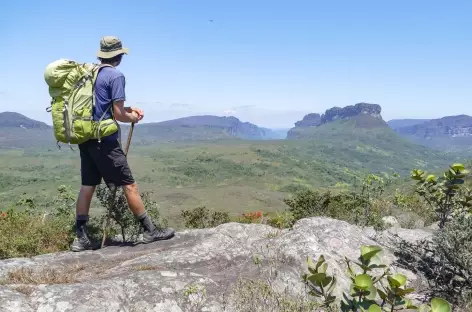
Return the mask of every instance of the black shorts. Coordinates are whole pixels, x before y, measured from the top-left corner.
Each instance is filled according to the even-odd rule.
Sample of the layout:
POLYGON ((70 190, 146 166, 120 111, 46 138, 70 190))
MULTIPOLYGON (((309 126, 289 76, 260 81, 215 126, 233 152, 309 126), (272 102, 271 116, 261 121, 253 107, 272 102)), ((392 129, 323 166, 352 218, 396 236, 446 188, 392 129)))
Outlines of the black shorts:
POLYGON ((91 140, 79 145, 81 161, 81 173, 82 185, 91 186, 95 186, 101 183, 102 178, 108 187, 128 185, 135 183, 128 164, 126 156, 123 151, 118 140, 111 139, 106 139, 98 143, 98 140, 91 140))

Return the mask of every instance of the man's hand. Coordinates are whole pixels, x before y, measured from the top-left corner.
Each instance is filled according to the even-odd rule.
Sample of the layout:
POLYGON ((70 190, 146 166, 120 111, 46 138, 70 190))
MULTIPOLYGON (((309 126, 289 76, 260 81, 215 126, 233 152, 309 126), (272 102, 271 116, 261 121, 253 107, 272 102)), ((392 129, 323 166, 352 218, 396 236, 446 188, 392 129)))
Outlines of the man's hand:
POLYGON ((120 100, 122 101, 115 101, 113 105, 115 119, 122 122, 132 122, 136 123, 141 120, 144 116, 143 111, 139 109, 130 107, 124 107, 124 101, 120 100))
POLYGON ((144 116, 144 112, 140 109, 132 107, 128 107, 124 109, 129 113, 131 113, 135 112, 138 117, 138 121, 143 119, 144 116))

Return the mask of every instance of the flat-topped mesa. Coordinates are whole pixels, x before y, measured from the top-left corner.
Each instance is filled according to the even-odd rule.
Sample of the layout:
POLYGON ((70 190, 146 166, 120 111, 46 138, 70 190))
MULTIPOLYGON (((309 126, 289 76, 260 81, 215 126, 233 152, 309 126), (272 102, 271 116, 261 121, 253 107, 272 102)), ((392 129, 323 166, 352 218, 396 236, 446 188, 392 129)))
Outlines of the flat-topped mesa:
POLYGON ((327 123, 332 122, 338 120, 343 120, 350 119, 361 116, 369 116, 374 118, 379 121, 374 124, 383 123, 383 120, 381 116, 381 106, 377 104, 361 103, 357 103, 357 104, 344 107, 334 107, 327 110, 321 115, 316 113, 312 113, 305 115, 303 119, 295 123, 295 128, 312 127, 317 127, 327 123))
POLYGON ((326 111, 321 117, 321 124, 323 124, 340 119, 350 119, 353 117, 364 115, 369 115, 375 118, 382 119, 381 114, 381 106, 377 104, 361 103, 356 103, 358 104, 347 106, 342 108, 338 107, 334 107, 330 109, 326 110, 326 111))

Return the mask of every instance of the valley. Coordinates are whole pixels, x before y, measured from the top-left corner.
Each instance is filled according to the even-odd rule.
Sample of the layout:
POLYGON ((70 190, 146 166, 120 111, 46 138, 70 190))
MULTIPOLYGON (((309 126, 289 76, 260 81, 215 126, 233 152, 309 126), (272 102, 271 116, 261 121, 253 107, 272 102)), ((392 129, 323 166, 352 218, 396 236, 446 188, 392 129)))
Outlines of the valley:
MULTIPOLYGON (((129 163, 142 191, 151 191, 153 199, 157 201, 162 212, 175 226, 179 226, 179 215, 181 210, 203 206, 237 215, 247 211, 281 211, 285 209, 284 198, 305 189, 321 189, 339 192, 359 187, 366 176, 371 173, 389 180, 395 172, 401 175, 396 187, 408 179, 412 168, 440 170, 453 161, 464 161, 460 154, 452 154, 427 148, 401 137, 382 120, 379 105, 360 104, 358 111, 350 106, 346 109, 334 108, 318 118, 325 120, 315 125, 299 123, 287 133, 287 139, 268 137, 272 131, 248 123, 244 123, 233 117, 196 116, 158 123, 145 123, 136 125, 129 154, 129 163)), ((29 198, 38 203, 43 203, 53 196, 60 185, 69 185, 76 191, 80 185, 80 161, 78 149, 72 150, 66 145, 57 146, 50 127, 35 129, 8 126, 2 128, 0 158, 0 199, 6 206, 13 205, 22 198, 29 198)), ((126 143, 129 125, 122 125, 122 144, 126 143)), ((92 210, 98 214, 102 212, 96 205, 92 210)))

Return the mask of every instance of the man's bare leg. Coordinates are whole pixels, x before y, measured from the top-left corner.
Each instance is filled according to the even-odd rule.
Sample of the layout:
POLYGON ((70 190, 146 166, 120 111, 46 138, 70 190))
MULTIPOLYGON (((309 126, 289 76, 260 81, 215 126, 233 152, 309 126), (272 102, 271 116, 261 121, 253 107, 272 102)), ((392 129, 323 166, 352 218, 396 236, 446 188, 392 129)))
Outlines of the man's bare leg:
POLYGON ((76 203, 76 215, 79 216, 85 216, 89 214, 90 207, 91 203, 95 190, 96 186, 86 186, 82 185, 79 192, 78 199, 76 203))
POLYGON ((137 183, 133 183, 133 184, 123 186, 123 190, 128 203, 129 208, 133 214, 137 217, 141 215, 146 212, 138 188, 137 183))

